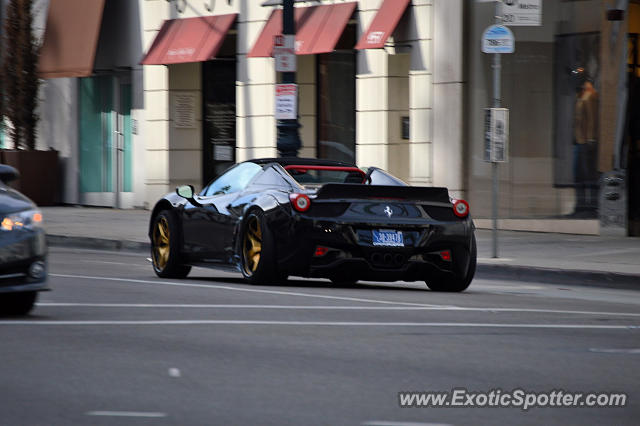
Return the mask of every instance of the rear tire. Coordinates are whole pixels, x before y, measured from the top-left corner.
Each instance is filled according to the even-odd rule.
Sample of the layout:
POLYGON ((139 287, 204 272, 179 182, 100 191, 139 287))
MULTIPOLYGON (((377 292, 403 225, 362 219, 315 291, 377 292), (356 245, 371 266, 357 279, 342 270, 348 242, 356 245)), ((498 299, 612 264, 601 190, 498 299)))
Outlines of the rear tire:
POLYGON ((37 292, 32 291, 30 292, 24 292, 3 294, 0 298, 0 315, 15 316, 20 316, 27 315, 33 308, 37 299, 37 292))
POLYGON ((477 258, 477 249, 475 235, 473 235, 469 253, 463 248, 454 249, 452 254, 453 260, 453 274, 448 274, 442 277, 433 278, 426 281, 427 286, 433 291, 442 292, 462 292, 468 288, 475 274, 477 258))
POLYGON ((264 213, 260 210, 252 210, 247 214, 242 227, 241 252, 241 269, 244 277, 250 284, 261 285, 275 284, 281 282, 286 275, 278 273, 275 248, 275 239, 271 230, 266 224, 264 213))
POLYGON ((151 255, 154 272, 161 278, 185 278, 189 273, 192 267, 183 264, 180 252, 180 233, 178 223, 174 213, 168 210, 162 210, 154 219, 152 228, 151 243, 151 255))

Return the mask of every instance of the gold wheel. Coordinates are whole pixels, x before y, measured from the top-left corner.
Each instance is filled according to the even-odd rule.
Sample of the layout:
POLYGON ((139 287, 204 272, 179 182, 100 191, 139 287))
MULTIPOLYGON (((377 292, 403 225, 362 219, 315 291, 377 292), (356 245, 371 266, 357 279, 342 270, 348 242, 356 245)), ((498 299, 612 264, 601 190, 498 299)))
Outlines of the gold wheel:
POLYGON ((166 267, 169 259, 170 249, 170 236, 169 225, 165 216, 161 216, 156 223, 153 232, 153 260, 157 269, 162 270, 166 267))
POLYGON ((244 267, 247 274, 252 274, 256 272, 260 259, 262 248, 262 233, 259 218, 256 216, 251 216, 248 221, 246 227, 243 244, 244 267))

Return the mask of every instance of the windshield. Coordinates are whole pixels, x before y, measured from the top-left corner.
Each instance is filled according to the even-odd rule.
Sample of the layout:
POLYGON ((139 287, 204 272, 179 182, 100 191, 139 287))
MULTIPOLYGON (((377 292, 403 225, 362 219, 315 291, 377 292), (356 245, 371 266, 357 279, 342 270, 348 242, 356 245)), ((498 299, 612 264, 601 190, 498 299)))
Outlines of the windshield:
POLYGON ((250 162, 246 162, 236 165, 228 170, 202 190, 200 195, 205 196, 213 196, 221 194, 227 194, 237 192, 243 190, 250 182, 255 175, 262 170, 262 166, 250 162))

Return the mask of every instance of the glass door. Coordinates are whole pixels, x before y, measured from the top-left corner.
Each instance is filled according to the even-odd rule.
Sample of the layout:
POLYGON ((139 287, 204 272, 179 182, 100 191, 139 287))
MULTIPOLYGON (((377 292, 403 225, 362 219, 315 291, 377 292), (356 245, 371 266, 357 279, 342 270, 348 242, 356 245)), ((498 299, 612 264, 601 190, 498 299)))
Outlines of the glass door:
POLYGON ((109 206, 113 206, 114 202, 112 194, 113 190, 113 173, 112 169, 113 157, 113 137, 112 120, 113 103, 112 76, 97 76, 96 77, 84 78, 79 79, 79 161, 80 169, 79 180, 80 200, 82 204, 109 206))
POLYGON ((121 76, 105 75, 79 79, 79 187, 81 204, 120 208, 131 207, 133 202, 132 185, 132 172, 131 85, 128 75, 121 76))
POLYGON ((317 97, 318 101, 317 154, 318 158, 330 159, 355 163, 356 117, 356 86, 356 70, 355 53, 339 51, 328 54, 317 55, 317 97))
POLYGON ((202 186, 206 185, 228 168, 235 163, 236 135, 236 59, 217 59, 203 63, 203 158, 203 167, 202 186))

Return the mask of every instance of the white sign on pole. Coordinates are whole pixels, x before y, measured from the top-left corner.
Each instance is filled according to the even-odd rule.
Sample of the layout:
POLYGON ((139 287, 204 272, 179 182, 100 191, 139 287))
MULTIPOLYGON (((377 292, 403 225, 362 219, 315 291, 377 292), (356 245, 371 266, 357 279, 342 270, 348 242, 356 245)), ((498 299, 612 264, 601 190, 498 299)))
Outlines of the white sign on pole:
POLYGON ((542 0, 503 0, 501 3, 500 15, 505 25, 514 26, 538 26, 542 25, 542 0))
POLYGON ((484 32, 482 38, 481 50, 485 53, 496 53, 500 54, 505 53, 513 53, 515 49, 515 40, 513 34, 510 29, 502 25, 490 25, 484 32))
POLYGON ((276 84, 276 93, 275 118, 279 120, 296 119, 297 117, 297 84, 276 84))
POLYGON ((508 156, 509 119, 509 111, 505 108, 485 108, 485 141, 484 160, 488 162, 507 162, 508 156))
POLYGON ((276 35, 274 39, 274 55, 276 72, 295 72, 297 67, 295 48, 295 35, 276 35))

